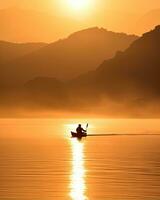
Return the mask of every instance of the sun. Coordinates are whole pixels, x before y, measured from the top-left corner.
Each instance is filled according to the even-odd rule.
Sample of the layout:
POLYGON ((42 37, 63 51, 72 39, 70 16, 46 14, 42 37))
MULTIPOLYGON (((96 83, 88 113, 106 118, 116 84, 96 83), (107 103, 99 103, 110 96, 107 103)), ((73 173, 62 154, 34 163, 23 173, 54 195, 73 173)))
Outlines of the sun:
POLYGON ((96 9, 97 1, 98 0, 57 0, 57 2, 58 8, 60 12, 59 13, 64 16, 73 18, 79 21, 89 19, 94 13, 96 9))
POLYGON ((68 0, 68 5, 72 10, 79 11, 85 10, 89 8, 91 2, 89 1, 91 0, 68 0))

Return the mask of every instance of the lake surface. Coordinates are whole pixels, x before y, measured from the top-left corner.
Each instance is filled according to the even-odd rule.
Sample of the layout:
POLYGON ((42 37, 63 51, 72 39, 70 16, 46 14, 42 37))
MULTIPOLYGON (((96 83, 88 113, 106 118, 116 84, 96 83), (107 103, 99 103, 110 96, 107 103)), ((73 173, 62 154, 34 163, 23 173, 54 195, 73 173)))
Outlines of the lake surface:
POLYGON ((116 135, 88 137, 80 141, 70 138, 70 131, 75 129, 79 121, 86 125, 86 120, 82 119, 77 120, 73 119, 68 120, 60 119, 56 120, 52 119, 0 119, 0 200, 9 200, 13 199, 18 200, 108 200, 160 200, 160 120, 132 120, 92 119, 88 120, 89 124, 89 134, 114 134, 116 135))

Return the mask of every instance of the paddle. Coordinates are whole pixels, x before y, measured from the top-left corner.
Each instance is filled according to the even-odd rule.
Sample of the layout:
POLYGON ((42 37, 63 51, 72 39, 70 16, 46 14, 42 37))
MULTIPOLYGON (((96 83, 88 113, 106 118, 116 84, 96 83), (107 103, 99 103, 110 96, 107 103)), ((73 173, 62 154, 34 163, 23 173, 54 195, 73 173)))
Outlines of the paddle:
POLYGON ((86 128, 86 132, 87 134, 87 130, 89 125, 87 122, 86 128))

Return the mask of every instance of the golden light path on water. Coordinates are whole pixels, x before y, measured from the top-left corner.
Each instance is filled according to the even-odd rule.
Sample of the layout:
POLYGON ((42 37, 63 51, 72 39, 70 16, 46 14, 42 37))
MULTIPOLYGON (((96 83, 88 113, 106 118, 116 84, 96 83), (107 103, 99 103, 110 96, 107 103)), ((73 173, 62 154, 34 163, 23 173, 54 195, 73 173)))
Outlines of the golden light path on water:
POLYGON ((85 178, 85 174, 84 157, 84 144, 76 139, 72 139, 71 141, 72 149, 72 173, 71 177, 70 192, 70 196, 72 200, 88 200, 88 199, 85 194, 86 190, 85 178))

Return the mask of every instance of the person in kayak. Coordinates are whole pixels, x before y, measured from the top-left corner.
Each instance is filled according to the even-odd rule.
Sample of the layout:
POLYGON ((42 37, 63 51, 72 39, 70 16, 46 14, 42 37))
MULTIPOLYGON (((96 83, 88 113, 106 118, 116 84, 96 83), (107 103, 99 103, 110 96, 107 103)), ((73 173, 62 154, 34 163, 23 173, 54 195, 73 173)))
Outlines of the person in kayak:
POLYGON ((83 129, 81 125, 82 124, 79 124, 76 130, 77 134, 80 135, 86 134, 86 130, 83 129))

